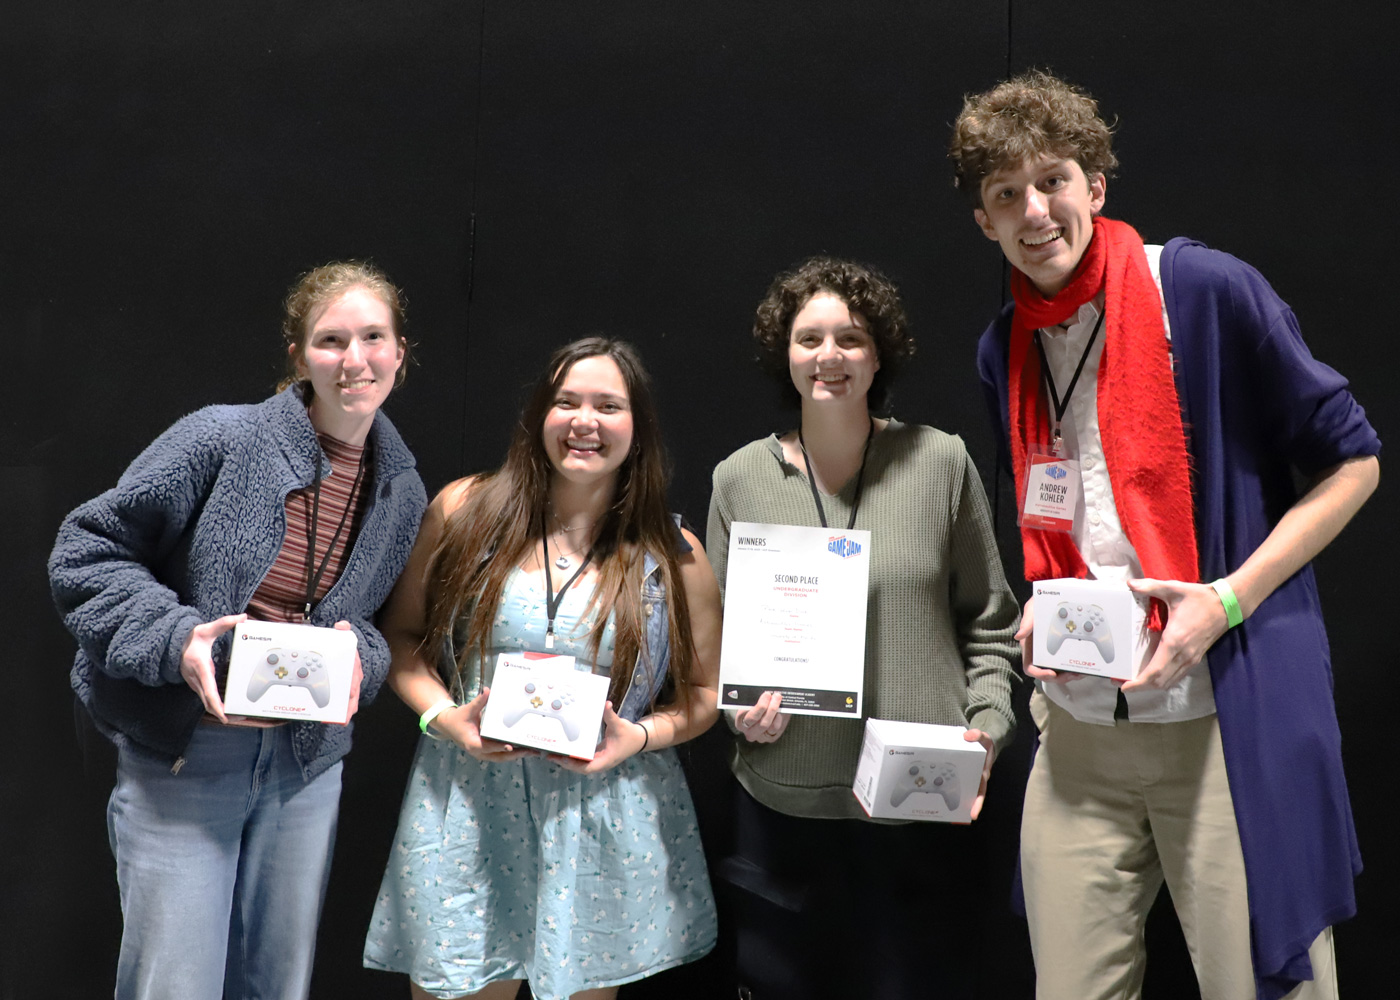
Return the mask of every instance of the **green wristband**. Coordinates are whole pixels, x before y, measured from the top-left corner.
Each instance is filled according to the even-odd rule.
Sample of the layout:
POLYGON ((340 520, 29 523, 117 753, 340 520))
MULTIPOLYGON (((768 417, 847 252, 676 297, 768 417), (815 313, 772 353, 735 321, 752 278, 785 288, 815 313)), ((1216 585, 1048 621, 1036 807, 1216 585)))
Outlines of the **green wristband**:
POLYGON ((429 724, 444 711, 458 707, 457 703, 451 698, 443 698, 434 704, 421 715, 419 723, 420 731, 425 735, 433 735, 427 732, 429 724))
POLYGON ((1226 614, 1229 628, 1233 628, 1243 623, 1244 617, 1237 598, 1231 586, 1224 577, 1213 581, 1210 585, 1216 592, 1226 614))

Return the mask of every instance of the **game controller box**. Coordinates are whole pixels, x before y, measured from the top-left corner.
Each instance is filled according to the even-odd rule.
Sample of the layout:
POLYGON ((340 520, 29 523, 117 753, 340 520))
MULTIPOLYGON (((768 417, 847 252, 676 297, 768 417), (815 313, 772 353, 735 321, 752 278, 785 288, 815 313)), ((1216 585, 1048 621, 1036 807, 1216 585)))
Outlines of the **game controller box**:
POLYGON ((979 788, 986 752, 982 744, 964 739, 965 727, 868 719, 853 790, 863 809, 873 818, 920 820, 959 823, 971 823, 971 806, 979 788))
POLYGON ((1032 663, 1038 667, 1125 680, 1134 678, 1151 653, 1150 635, 1146 626, 1148 601, 1132 593, 1124 582, 1074 579, 1039 580, 1033 584, 1034 616, 1032 663))
POLYGON ((297 719, 343 724, 349 720, 349 698, 358 638, 353 631, 296 624, 248 620, 235 627, 225 688, 224 707, 228 714, 280 719, 297 719))
POLYGON ((525 653, 499 654, 480 725, 481 736, 507 743, 592 761, 597 747, 611 677, 575 668, 575 657, 525 653))

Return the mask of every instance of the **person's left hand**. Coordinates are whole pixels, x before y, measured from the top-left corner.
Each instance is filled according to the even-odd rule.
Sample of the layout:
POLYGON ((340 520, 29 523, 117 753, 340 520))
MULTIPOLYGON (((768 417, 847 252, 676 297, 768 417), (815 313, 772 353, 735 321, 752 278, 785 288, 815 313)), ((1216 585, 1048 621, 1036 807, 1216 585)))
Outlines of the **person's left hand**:
POLYGON ((611 700, 605 704, 603 720, 603 740, 599 743, 592 761, 586 761, 560 754, 547 754, 548 759, 566 769, 581 774, 594 774, 610 769, 625 759, 641 751, 649 740, 640 723, 630 722, 621 718, 613 709, 611 700))
POLYGON ((1168 606, 1168 617, 1157 649, 1149 662, 1135 678, 1122 684, 1122 690, 1129 691, 1147 688, 1164 689, 1177 682, 1204 657, 1207 651, 1228 630, 1228 621, 1219 597, 1213 588, 1206 584, 1146 579, 1128 580, 1128 586, 1134 593, 1161 600, 1168 606))
MULTIPOLYGON (((354 659, 348 702, 347 724, 356 713, 358 709, 361 688, 363 681, 363 675, 362 664, 357 644, 354 659)), ((348 621, 340 620, 333 625, 334 629, 354 631, 348 621)))
POLYGON ((996 754, 995 746, 992 738, 980 730, 976 729, 968 729, 963 734, 964 740, 968 742, 980 742, 985 749, 986 753, 978 790, 971 807, 970 820, 976 820, 979 816, 986 796, 987 788, 992 767, 996 754))

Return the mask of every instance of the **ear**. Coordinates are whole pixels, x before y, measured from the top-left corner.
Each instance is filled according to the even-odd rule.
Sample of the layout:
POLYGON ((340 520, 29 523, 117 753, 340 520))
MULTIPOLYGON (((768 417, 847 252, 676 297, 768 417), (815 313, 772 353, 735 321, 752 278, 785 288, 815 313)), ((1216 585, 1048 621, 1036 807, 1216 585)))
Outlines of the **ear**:
POLYGON ((297 345, 293 344, 287 344, 287 352, 290 358, 295 358, 295 369, 299 377, 304 378, 309 378, 304 359, 304 355, 300 358, 296 358, 297 349, 297 345))
POLYGON ((1106 176, 1099 172, 1089 183, 1091 198, 1090 207, 1092 215, 1097 215, 1102 211, 1106 198, 1106 176))
POLYGON ((998 241, 998 236, 987 215, 983 209, 978 208, 973 211, 975 223, 979 226, 986 237, 993 241, 998 241))

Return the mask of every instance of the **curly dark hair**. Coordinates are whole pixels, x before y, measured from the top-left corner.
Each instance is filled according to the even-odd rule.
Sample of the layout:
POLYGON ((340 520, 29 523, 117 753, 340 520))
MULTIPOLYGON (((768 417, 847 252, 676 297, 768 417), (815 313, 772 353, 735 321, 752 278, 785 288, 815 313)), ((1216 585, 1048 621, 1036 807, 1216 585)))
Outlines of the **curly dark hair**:
POLYGON ((875 344, 879 365, 866 398, 871 412, 885 413, 891 400, 890 385, 917 349, 896 286, 876 268, 849 260, 825 256, 816 256, 777 276, 757 308, 753 331, 760 365, 778 384, 785 404, 800 406, 801 397, 790 375, 788 352, 792 321, 801 310, 815 295, 826 292, 842 300, 850 310, 864 318, 875 344))
POLYGON ((974 208, 982 208, 981 186, 984 179, 996 171, 1044 155, 1075 159, 1091 181, 1098 174, 1109 176, 1118 163, 1111 149, 1113 128, 1100 117, 1096 100, 1085 90, 1039 69, 1006 80, 982 94, 965 96, 963 108, 954 124, 948 153, 954 165, 954 186, 964 193, 974 208))

